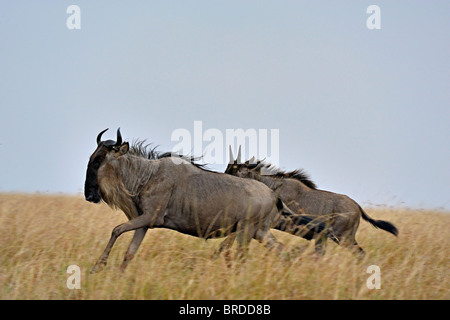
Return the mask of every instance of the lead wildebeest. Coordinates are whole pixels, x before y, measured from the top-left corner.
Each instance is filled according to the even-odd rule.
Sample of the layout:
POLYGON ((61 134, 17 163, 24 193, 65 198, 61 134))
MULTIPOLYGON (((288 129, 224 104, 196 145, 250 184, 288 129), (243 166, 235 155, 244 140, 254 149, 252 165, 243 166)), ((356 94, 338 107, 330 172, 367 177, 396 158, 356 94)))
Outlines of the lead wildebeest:
MULTIPOLYGON (((327 191, 317 189, 315 184, 303 170, 296 170, 289 172, 282 171, 265 162, 252 159, 243 163, 241 161, 240 149, 239 148, 237 159, 229 163, 224 173, 241 177, 254 179, 262 182, 277 192, 281 199, 293 212, 311 216, 316 216, 316 219, 326 221, 333 235, 338 238, 340 244, 357 252, 363 255, 365 251, 356 243, 355 235, 358 228, 361 217, 373 225, 374 227, 382 229, 397 236, 398 232, 397 228, 391 223, 383 220, 375 220, 368 216, 360 206, 353 200, 347 196, 327 191)), ((326 241, 326 237, 316 237, 315 248, 317 253, 323 253, 326 241)), ((313 238, 310 231, 306 230, 301 236, 307 239, 313 238)))
MULTIPOLYGON (((245 252, 251 239, 256 239, 267 247, 281 250, 282 244, 269 232, 274 219, 282 213, 283 218, 288 218, 292 215, 273 191, 262 183, 207 170, 193 164, 182 157, 163 157, 153 160, 143 156, 137 143, 137 148, 130 147, 129 142, 122 142, 122 137, 118 129, 116 141, 101 141, 102 135, 107 129, 97 135, 97 148, 89 159, 85 184, 85 199, 98 204, 102 200, 112 207, 121 209, 126 215, 129 221, 114 228, 108 244, 92 270, 96 271, 101 269, 106 265, 109 254, 117 238, 124 232, 136 230, 120 268, 124 270, 134 256, 144 237, 148 228, 168 228, 187 234, 203 238, 227 237, 220 246, 218 252, 231 246, 235 238, 237 238, 240 257, 245 252)), ((292 224, 306 224, 312 219, 292 219, 292 224)), ((318 229, 323 230, 323 224, 318 229)))

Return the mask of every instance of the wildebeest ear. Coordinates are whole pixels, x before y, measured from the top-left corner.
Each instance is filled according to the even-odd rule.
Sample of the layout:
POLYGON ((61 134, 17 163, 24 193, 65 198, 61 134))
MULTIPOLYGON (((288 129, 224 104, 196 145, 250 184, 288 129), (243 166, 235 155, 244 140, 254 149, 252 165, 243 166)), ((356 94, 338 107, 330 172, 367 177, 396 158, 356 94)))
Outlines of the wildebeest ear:
POLYGON ((124 143, 120 146, 118 151, 116 151, 120 154, 118 155, 123 155, 127 153, 129 150, 129 144, 130 143, 126 142, 124 143))

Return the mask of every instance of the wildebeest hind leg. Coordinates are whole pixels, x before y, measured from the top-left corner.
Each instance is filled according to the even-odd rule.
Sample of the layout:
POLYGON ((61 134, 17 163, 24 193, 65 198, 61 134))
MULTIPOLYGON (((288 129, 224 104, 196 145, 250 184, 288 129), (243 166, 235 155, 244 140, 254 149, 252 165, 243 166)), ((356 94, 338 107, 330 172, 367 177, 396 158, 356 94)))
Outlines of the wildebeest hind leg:
POLYGON ((355 241, 354 242, 349 248, 355 255, 356 255, 358 259, 362 259, 365 256, 365 252, 363 248, 355 241))
POLYGON ((322 256, 325 254, 325 250, 327 242, 327 238, 326 235, 322 234, 319 234, 317 238, 315 240, 315 253, 320 256, 322 256))
POLYGON ((359 259, 363 258, 365 255, 365 251, 359 245, 353 235, 344 239, 341 244, 342 246, 348 249, 359 259))
POLYGON ((262 230, 258 230, 256 233, 255 239, 257 240, 270 250, 271 250, 275 249, 278 253, 282 252, 283 248, 284 247, 282 243, 278 241, 275 237, 270 231, 264 232, 262 230))
MULTIPOLYGON (((236 238, 236 233, 234 232, 230 234, 229 234, 227 238, 220 243, 219 248, 216 249, 213 256, 213 259, 217 259, 220 255, 223 250, 229 251, 228 250, 230 249, 234 242, 236 238)), ((226 258, 228 256, 227 254, 226 258)))
POLYGON ((249 225, 245 226, 244 227, 244 223, 240 223, 240 225, 238 225, 238 230, 236 233, 237 240, 238 246, 236 254, 236 260, 241 261, 245 261, 248 251, 248 246, 255 233, 254 229, 250 226, 249 225))

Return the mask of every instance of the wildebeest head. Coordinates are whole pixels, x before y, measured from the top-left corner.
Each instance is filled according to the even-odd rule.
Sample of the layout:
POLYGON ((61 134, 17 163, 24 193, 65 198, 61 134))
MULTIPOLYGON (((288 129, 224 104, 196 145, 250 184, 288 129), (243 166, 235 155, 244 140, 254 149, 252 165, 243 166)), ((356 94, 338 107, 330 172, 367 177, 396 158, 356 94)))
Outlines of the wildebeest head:
POLYGON ((230 160, 225 171, 226 175, 227 174, 233 175, 245 178, 253 177, 253 174, 260 173, 261 165, 260 167, 261 162, 259 161, 256 162, 254 157, 246 162, 241 162, 241 147, 239 146, 237 158, 235 160, 232 152, 231 145, 229 148, 230 160))
POLYGON ((98 183, 98 178, 97 174, 98 170, 105 160, 110 155, 117 157, 127 153, 129 149, 129 145, 128 142, 122 143, 122 138, 119 127, 117 131, 117 137, 116 141, 111 140, 101 141, 102 134, 109 129, 106 129, 99 133, 97 137, 97 148, 91 156, 88 163, 86 175, 85 186, 84 192, 86 200, 94 203, 98 203, 102 200, 100 193, 98 183))

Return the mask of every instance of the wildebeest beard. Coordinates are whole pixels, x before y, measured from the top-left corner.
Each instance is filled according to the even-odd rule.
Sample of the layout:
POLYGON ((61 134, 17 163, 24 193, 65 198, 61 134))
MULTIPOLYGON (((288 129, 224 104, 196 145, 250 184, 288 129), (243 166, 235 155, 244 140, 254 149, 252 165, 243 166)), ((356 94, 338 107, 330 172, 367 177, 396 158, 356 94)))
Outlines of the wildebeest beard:
POLYGON ((101 161, 98 161, 101 159, 97 159, 94 162, 89 164, 87 170, 84 191, 85 195, 85 199, 90 202, 96 203, 100 203, 101 199, 101 197, 99 193, 99 187, 97 181, 97 174, 101 161))
POLYGON ((85 199, 90 202, 98 203, 102 200, 101 196, 99 192, 98 177, 98 170, 105 158, 105 154, 102 147, 112 148, 121 144, 122 140, 121 134, 120 133, 120 128, 117 133, 117 142, 112 140, 101 141, 101 137, 105 131, 109 130, 107 129, 99 133, 97 137, 97 150, 93 153, 94 158, 88 164, 86 175, 85 186, 84 191, 85 195, 85 199))

